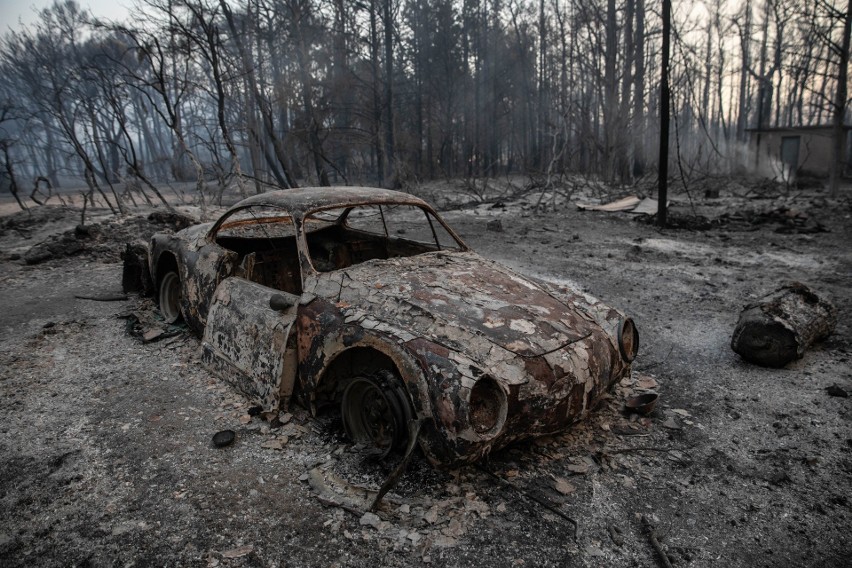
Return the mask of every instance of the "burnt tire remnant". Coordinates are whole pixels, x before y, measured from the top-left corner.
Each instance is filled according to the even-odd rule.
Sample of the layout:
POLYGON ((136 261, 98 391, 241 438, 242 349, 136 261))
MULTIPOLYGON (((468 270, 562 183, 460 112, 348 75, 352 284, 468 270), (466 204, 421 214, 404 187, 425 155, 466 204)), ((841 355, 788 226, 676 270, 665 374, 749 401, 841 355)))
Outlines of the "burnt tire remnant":
POLYGON ((355 444, 363 446, 365 450, 380 457, 386 457, 392 450, 405 447, 408 436, 407 432, 408 422, 414 417, 402 382, 391 371, 379 371, 373 374, 357 376, 350 381, 343 394, 341 405, 341 413, 346 433, 355 444))
POLYGON ((181 287, 180 278, 176 272, 170 271, 165 274, 160 282, 158 298, 160 311, 166 324, 171 324, 175 323, 181 318, 180 305, 180 289, 181 287))
POLYGON ((801 283, 794 282, 777 289, 745 307, 741 313, 731 341, 731 348, 748 362, 762 366, 778 368, 803 357, 805 351, 813 344, 829 336, 836 326, 836 309, 831 303, 817 295, 813 290, 801 283))

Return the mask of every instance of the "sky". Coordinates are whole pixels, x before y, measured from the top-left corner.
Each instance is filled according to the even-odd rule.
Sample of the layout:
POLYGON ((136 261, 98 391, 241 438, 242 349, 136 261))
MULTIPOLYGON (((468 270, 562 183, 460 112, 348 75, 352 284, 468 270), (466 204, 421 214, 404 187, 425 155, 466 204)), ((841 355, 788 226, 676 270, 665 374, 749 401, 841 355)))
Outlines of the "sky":
MULTIPOLYGON (((19 21, 25 24, 32 24, 37 18, 37 12, 53 3, 53 0, 0 0, 0 34, 19 28, 19 21)), ((109 19, 124 19, 128 12, 128 7, 132 4, 132 0, 76 0, 80 6, 89 10, 93 15, 109 19)))

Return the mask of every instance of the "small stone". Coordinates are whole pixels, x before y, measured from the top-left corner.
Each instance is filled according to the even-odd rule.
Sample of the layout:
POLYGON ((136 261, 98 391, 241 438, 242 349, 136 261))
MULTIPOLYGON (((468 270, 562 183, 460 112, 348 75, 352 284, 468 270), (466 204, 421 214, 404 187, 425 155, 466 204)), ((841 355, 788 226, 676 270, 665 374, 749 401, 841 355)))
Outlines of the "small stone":
POLYGON ((624 540, 621 529, 613 524, 608 527, 608 531, 612 540, 616 545, 620 547, 624 545, 624 540))
POLYGON ((370 512, 366 512, 360 519, 359 523, 363 526, 369 526, 376 529, 380 526, 382 521, 378 516, 370 512))
POLYGON ((433 505, 424 515, 424 519, 431 524, 435 524, 438 519, 438 505, 433 505))
POLYGON ((458 543, 458 539, 445 535, 439 535, 434 541, 434 545, 441 548, 446 548, 455 547, 458 543))
POLYGON ((250 415, 247 414, 245 415, 240 416, 239 421, 242 424, 247 424, 251 422, 252 418, 250 415))
POLYGON ((144 343, 147 343, 153 341, 162 335, 165 332, 161 329, 152 329, 145 332, 142 337, 144 343))
POLYGON ((456 519, 451 519, 449 525, 441 531, 448 536, 455 537, 460 537, 466 532, 464 528, 460 522, 456 519))
POLYGON ((557 476, 554 480, 554 489, 563 495, 568 495, 576 491, 576 487, 563 478, 557 476))
POLYGON ((789 476, 786 471, 780 470, 772 475, 769 481, 775 485, 780 485, 785 482, 791 481, 789 476))
POLYGON ((265 442, 261 444, 261 447, 266 449, 281 450, 283 446, 282 446, 281 442, 277 439, 273 439, 265 442))
POLYGON ((486 226, 487 231, 498 232, 503 232, 504 230, 502 223, 500 219, 495 219, 488 222, 486 226))
POLYGON ((636 381, 636 387, 647 390, 651 390, 656 388, 660 385, 656 380, 652 378, 647 376, 643 376, 636 381))
POLYGON ((411 509, 409 504, 403 504, 398 508, 398 512, 402 514, 409 514, 411 509))
POLYGON ((845 390, 836 384, 833 384, 825 389, 830 396, 837 397, 847 398, 849 396, 846 390, 845 390))
POLYGON ((665 421, 661 423, 661 426, 667 429, 676 430, 680 430, 683 428, 679 424, 673 417, 668 417, 665 421))

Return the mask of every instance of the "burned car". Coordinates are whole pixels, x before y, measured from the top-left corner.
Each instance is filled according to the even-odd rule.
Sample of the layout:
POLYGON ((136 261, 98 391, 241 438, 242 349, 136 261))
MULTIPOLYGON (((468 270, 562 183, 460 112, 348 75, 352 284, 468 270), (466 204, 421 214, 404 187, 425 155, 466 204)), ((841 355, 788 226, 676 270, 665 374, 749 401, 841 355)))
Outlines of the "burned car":
POLYGON ((150 269, 163 317, 170 323, 182 318, 203 336, 202 359, 206 365, 272 414, 295 398, 314 414, 331 404, 339 408, 348 437, 380 454, 417 444, 432 463, 445 465, 474 461, 516 440, 555 433, 583 418, 611 385, 628 374, 638 347, 638 334, 631 319, 580 291, 522 276, 473 252, 425 201, 404 193, 382 189, 335 187, 270 191, 238 202, 215 222, 193 226, 173 234, 154 234, 149 251, 150 269))

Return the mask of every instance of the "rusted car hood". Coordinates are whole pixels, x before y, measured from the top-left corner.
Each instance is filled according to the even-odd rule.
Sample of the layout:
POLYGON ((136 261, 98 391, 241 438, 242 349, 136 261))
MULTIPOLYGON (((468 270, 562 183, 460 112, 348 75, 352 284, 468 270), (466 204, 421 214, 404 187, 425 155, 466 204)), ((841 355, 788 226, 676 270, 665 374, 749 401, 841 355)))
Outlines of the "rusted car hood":
POLYGON ((536 284, 474 253, 437 252, 411 257, 367 262, 336 273, 334 279, 340 278, 340 301, 365 310, 373 318, 405 327, 413 334, 440 338, 440 328, 447 326, 478 335, 511 352, 526 357, 535 356, 558 350, 569 344, 587 337, 601 329, 589 315, 577 307, 558 300, 536 284), (400 318, 400 310, 412 312, 406 318, 400 318), (350 286, 350 282, 358 282, 365 286, 350 286))

